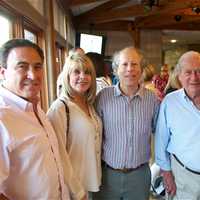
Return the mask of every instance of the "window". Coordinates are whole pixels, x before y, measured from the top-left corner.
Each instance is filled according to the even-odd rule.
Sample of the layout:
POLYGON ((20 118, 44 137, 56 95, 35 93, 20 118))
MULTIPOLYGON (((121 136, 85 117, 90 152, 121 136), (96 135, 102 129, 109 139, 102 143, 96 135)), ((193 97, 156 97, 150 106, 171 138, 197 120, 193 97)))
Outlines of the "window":
POLYGON ((33 42, 33 43, 37 43, 37 35, 34 33, 26 29, 24 29, 24 38, 33 42))
POLYGON ((0 15, 0 21, 1 33, 0 42, 0 46, 8 40, 11 39, 12 32, 11 23, 9 20, 10 19, 8 19, 2 15, 0 15))
POLYGON ((57 45, 56 46, 56 59, 57 67, 58 71, 57 69, 58 73, 63 70, 62 69, 62 68, 64 64, 63 53, 63 48, 57 45))
MULTIPOLYGON (((11 23, 12 24, 9 20, 9 19, 2 15, 0 15, 0 21, 1 33, 0 42, 0 46, 6 42, 7 40, 11 39, 12 31, 12 27, 11 23)), ((0 82, 2 82, 3 78, 4 77, 0 76, 0 82)))

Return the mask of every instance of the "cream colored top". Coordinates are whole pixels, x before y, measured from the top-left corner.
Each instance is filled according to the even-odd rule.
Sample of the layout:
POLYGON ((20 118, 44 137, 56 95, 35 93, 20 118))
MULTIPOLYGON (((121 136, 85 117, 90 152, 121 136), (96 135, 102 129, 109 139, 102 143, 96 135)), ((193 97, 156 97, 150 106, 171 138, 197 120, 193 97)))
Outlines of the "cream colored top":
MULTIPOLYGON (((64 104, 58 99, 51 104, 51 106, 47 114, 54 128, 56 133, 63 142, 64 140, 64 144, 68 144, 67 148, 73 168, 78 176, 86 191, 97 192, 101 183, 101 153, 102 131, 102 124, 100 119, 97 115, 92 105, 89 108, 90 117, 76 104, 71 101, 66 101, 68 106, 70 115, 69 130, 68 136, 66 138, 67 122, 64 104)), ((60 156, 65 156, 64 154, 60 156)))

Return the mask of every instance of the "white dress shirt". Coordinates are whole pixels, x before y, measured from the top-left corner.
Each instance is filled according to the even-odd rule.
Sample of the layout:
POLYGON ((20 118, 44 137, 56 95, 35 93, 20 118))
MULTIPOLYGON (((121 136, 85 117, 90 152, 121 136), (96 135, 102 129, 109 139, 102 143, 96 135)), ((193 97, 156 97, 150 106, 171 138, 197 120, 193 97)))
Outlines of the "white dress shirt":
POLYGON ((58 149, 58 143, 53 129, 45 115, 38 105, 38 115, 42 124, 42 126, 34 114, 32 104, 21 98, 13 93, 2 87, 0 89, 0 192, 10 199, 21 200, 69 200, 70 198, 66 185, 64 183, 64 176, 58 149))

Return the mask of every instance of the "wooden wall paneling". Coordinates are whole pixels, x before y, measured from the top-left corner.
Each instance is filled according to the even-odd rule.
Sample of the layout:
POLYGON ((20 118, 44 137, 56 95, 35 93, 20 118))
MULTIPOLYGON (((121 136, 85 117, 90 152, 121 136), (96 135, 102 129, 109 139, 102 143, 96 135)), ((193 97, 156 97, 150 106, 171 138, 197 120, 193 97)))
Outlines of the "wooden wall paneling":
POLYGON ((46 25, 47 23, 45 18, 33 7, 26 1, 22 0, 24 1, 21 0, 19 4, 19 0, 0 0, 6 3, 5 4, 9 5, 9 6, 15 10, 17 10, 15 11, 21 14, 19 15, 25 16, 31 20, 36 26, 43 30, 45 30, 46 25))
POLYGON ((56 97, 56 78, 58 77, 55 77, 56 71, 56 49, 55 42, 56 44, 55 33, 54 25, 53 6, 53 0, 45 0, 45 8, 46 12, 45 13, 48 20, 47 27, 45 31, 45 39, 46 49, 47 67, 47 73, 48 87, 49 101, 49 105, 56 97))

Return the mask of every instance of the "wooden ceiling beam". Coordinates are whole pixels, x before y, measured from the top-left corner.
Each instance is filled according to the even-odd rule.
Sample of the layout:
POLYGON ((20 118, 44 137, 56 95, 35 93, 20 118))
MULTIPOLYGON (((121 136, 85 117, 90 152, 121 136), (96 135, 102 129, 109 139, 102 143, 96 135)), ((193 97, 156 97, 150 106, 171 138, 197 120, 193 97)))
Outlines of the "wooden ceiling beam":
MULTIPOLYGON (((96 2, 96 0, 71 0, 70 6, 77 6, 87 4, 96 2)), ((97 0, 100 1, 104 1, 102 0, 97 0)))
POLYGON ((105 12, 104 10, 103 13, 104 14, 98 12, 93 14, 89 14, 85 17, 80 16, 76 17, 78 22, 80 23, 89 22, 87 21, 97 24, 97 23, 101 23, 108 22, 118 20, 118 19, 123 18, 134 16, 137 16, 144 15, 144 6, 142 5, 133 5, 135 6, 127 7, 128 8, 113 9, 105 12))
MULTIPOLYGON (((127 31, 127 29, 130 33, 130 26, 132 31, 136 30, 133 25, 132 22, 130 22, 124 21, 126 22, 120 21, 121 22, 117 21, 110 23, 96 24, 93 28, 92 30, 107 31, 127 31)), ((164 24, 157 26, 153 26, 145 27, 145 29, 157 29, 162 30, 160 29, 178 30, 200 30, 200 23, 195 22, 191 22, 189 23, 184 23, 168 24, 164 24)), ((82 30, 89 30, 92 28, 87 24, 81 24, 81 25, 77 27, 78 32, 79 31, 82 30)))
POLYGON ((157 29, 161 30, 162 29, 177 30, 192 30, 199 31, 200 29, 200 23, 198 22, 191 22, 189 23, 182 23, 178 24, 177 22, 177 24, 165 25, 162 26, 162 25, 158 27, 152 28, 149 29, 157 29))
POLYGON ((82 18, 83 17, 90 17, 90 15, 102 15, 102 13, 112 9, 120 6, 130 1, 128 0, 111 0, 98 6, 91 10, 90 10, 87 12, 78 16, 78 17, 82 18))
POLYGON ((95 24, 100 23, 108 22, 109 21, 113 21, 117 20, 121 18, 133 17, 148 16, 159 15, 172 12, 181 9, 192 8, 190 7, 195 6, 200 5, 200 4, 199 0, 172 0, 167 3, 159 7, 155 8, 151 11, 146 11, 144 5, 139 4, 123 8, 113 9, 112 9, 107 12, 104 11, 104 14, 102 14, 102 9, 101 12, 94 12, 86 14, 85 13, 85 18, 84 16, 76 17, 77 22, 80 23, 87 23, 87 22, 95 24))
POLYGON ((132 27, 131 23, 132 24, 132 21, 114 21, 115 22, 101 23, 101 24, 95 24, 94 26, 92 26, 92 30, 91 30, 91 26, 89 24, 80 24, 78 26, 76 26, 76 30, 84 30, 84 29, 93 31, 92 30, 106 30, 106 31, 128 31, 129 28, 131 26, 132 27))
POLYGON ((164 17, 162 16, 154 16, 146 18, 142 21, 138 23, 137 21, 136 26, 138 28, 159 28, 165 26, 170 26, 188 23, 195 22, 200 22, 200 15, 191 16, 189 15, 180 15, 181 17, 180 21, 174 18, 178 15, 165 15, 164 17), (163 18, 165 20, 160 20, 163 18))
POLYGON ((76 17, 76 21, 84 21, 84 20, 88 21, 88 19, 91 19, 91 21, 93 17, 96 16, 102 15, 102 13, 104 13, 103 16, 107 11, 109 11, 114 8, 118 7, 128 2, 130 0, 111 0, 98 6, 91 10, 76 17))

